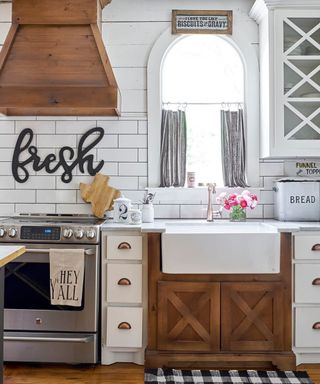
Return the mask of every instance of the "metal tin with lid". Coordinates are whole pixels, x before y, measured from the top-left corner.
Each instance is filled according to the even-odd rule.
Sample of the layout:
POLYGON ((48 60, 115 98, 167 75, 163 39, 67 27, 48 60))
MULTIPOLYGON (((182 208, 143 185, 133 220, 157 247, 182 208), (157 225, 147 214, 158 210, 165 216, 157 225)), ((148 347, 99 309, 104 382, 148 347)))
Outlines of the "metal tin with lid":
POLYGON ((275 218, 282 221, 320 221, 320 179, 310 178, 284 178, 276 181, 274 189, 275 214, 275 218))

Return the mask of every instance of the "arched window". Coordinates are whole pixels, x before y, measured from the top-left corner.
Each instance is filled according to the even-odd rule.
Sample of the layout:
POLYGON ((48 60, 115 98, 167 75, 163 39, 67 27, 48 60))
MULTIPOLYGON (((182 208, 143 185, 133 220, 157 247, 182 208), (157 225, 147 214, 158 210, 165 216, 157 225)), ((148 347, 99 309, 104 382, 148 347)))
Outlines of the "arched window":
MULTIPOLYGON (((252 25, 248 23, 246 27, 235 25, 233 36, 191 35, 180 36, 172 34, 170 28, 163 32, 154 44, 149 57, 147 72, 148 90, 147 96, 148 108, 148 169, 149 187, 158 187, 160 183, 160 153, 161 131, 161 114, 166 102, 176 103, 180 104, 186 102, 190 104, 187 108, 189 116, 189 124, 194 127, 197 137, 200 125, 192 111, 197 108, 193 103, 205 104, 198 107, 203 109, 203 121, 201 131, 209 130, 216 140, 210 155, 221 157, 221 152, 218 147, 219 143, 219 129, 216 129, 214 121, 221 107, 221 102, 230 103, 243 103, 245 111, 247 150, 246 154, 248 183, 251 187, 259 187, 259 76, 258 51, 254 43, 257 38, 252 29, 252 25), (211 76, 207 79, 204 73, 209 74, 211 68, 211 76), (206 104, 219 103, 218 107, 206 104)), ((212 178, 221 186, 221 174, 215 173, 212 178)), ((196 161, 198 155, 194 155, 190 152, 189 162, 196 161)), ((204 150, 196 150, 197 154, 203 155, 204 150)), ((201 169, 198 179, 207 177, 201 175, 201 169)), ((203 161, 205 156, 201 156, 199 161, 203 161)), ((219 159, 219 168, 221 171, 221 160, 219 159)), ((204 161, 216 161, 211 158, 204 161)), ((192 133, 188 132, 190 141, 192 133)))
POLYGON ((220 112, 222 108, 234 109, 243 108, 244 98, 244 69, 242 60, 236 48, 226 39, 221 36, 213 35, 190 35, 176 40, 168 49, 163 59, 162 68, 161 85, 162 103, 164 108, 184 108, 186 112, 187 126, 187 171, 195 171, 197 182, 215 182, 219 185, 223 186, 221 152, 221 131, 220 112))

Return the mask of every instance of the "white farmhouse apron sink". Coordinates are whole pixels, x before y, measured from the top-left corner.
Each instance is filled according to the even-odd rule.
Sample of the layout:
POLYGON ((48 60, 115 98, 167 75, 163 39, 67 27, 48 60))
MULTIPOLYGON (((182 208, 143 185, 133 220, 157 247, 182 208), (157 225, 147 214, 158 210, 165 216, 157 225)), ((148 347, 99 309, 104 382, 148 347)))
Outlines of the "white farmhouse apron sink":
POLYGON ((163 273, 180 274, 186 273, 195 274, 251 274, 255 273, 268 274, 280 272, 280 235, 274 226, 262 223, 235 223, 223 222, 205 223, 176 222, 166 224, 166 232, 162 234, 162 269, 163 273))

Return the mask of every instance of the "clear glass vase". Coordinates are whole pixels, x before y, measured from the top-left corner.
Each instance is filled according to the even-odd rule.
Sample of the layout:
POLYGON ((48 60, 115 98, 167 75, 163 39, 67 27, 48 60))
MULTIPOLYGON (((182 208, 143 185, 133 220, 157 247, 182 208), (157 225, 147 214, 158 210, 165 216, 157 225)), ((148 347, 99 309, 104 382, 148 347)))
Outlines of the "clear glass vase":
POLYGON ((236 222, 242 221, 240 222, 246 221, 246 209, 241 207, 240 205, 236 205, 238 206, 233 206, 230 211, 230 215, 229 217, 230 221, 238 221, 236 222))

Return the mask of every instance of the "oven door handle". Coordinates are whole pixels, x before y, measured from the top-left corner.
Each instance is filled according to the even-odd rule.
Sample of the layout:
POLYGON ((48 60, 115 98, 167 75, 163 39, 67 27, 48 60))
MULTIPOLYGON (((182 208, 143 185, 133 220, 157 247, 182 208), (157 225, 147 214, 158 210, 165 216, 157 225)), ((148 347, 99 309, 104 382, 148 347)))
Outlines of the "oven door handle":
MULTIPOLYGON (((25 254, 26 253, 31 253, 38 254, 49 253, 50 249, 49 248, 45 249, 41 249, 37 248, 37 249, 26 248, 25 254)), ((95 250, 93 249, 85 249, 84 251, 85 255, 90 256, 91 256, 95 254, 95 250)))
POLYGON ((4 341, 13 341, 34 342, 65 342, 84 343, 88 343, 93 342, 93 337, 94 336, 90 335, 89 336, 81 337, 41 337, 29 336, 31 337, 25 336, 4 336, 4 341))

